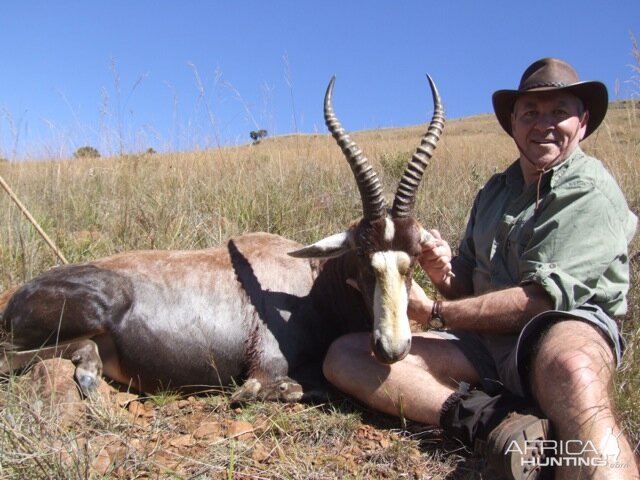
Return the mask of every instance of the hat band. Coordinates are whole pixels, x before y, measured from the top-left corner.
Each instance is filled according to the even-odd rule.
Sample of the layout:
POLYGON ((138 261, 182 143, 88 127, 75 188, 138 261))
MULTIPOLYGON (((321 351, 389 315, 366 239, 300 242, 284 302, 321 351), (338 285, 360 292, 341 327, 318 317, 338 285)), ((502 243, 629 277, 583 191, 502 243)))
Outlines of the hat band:
POLYGON ((539 83, 530 85, 527 85, 520 90, 528 90, 536 88, 552 87, 561 88, 569 86, 568 84, 561 82, 547 82, 543 83, 539 83))

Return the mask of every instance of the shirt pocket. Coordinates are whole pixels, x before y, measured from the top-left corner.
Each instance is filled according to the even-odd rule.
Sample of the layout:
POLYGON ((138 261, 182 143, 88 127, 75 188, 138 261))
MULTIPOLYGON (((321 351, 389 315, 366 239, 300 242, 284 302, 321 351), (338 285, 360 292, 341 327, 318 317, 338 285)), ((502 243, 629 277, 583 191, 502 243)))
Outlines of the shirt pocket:
POLYGON ((520 219, 516 222, 510 236, 511 241, 518 259, 519 260, 526 250, 530 247, 530 243, 533 235, 534 225, 534 218, 531 217, 527 220, 520 219))
POLYGON ((515 221, 508 235, 506 243, 506 255, 508 259, 508 268, 510 276, 515 283, 521 281, 521 274, 520 269, 521 261, 526 251, 531 248, 531 240, 533 235, 534 223, 534 219, 530 218, 527 220, 520 218, 515 221))

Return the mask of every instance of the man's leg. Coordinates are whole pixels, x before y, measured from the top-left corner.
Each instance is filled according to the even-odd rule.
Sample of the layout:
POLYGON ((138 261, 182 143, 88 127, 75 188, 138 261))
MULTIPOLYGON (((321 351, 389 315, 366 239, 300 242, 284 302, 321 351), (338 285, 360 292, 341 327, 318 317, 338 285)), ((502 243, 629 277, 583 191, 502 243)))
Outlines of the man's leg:
MULTIPOLYGON (((522 459, 533 462, 534 454, 504 456, 506 444, 494 445, 486 437, 500 425, 501 438, 515 439, 521 445, 525 439, 546 438, 543 421, 534 416, 510 415, 530 405, 525 399, 506 393, 491 396, 480 390, 458 391, 459 382, 467 382, 471 387, 480 385, 480 377, 474 365, 452 341, 435 334, 414 335, 410 354, 402 361, 389 365, 379 363, 371 353, 368 334, 350 334, 340 338, 331 345, 324 364, 324 372, 327 379, 340 389, 375 409, 393 415, 400 415, 418 422, 442 427, 446 435, 460 441, 481 454, 492 454, 493 461, 487 464, 487 478, 530 479, 539 478, 539 469, 524 467, 518 462, 522 459)), ((482 355, 477 352, 474 356, 478 362, 482 355)))
POLYGON ((563 463, 575 460, 563 460, 578 451, 585 451, 577 466, 561 466, 556 469, 556 478, 567 479, 588 478, 639 479, 632 450, 614 417, 610 395, 611 380, 615 368, 613 355, 609 344, 595 327, 582 321, 568 320, 555 323, 542 338, 538 350, 531 363, 531 378, 532 390, 542 410, 552 422, 556 440, 569 451, 561 455, 563 463), (617 465, 593 467, 598 461, 593 458, 601 453, 612 453, 608 460, 617 465))
POLYGON ((418 422, 431 425, 439 425, 441 411, 445 402, 456 390, 461 381, 474 385, 480 384, 480 379, 473 365, 459 349, 449 341, 431 333, 414 334, 411 351, 405 359, 391 365, 382 364, 375 359, 371 352, 370 343, 370 334, 350 334, 340 338, 332 344, 326 357, 323 368, 326 378, 339 389, 377 410, 393 415, 400 415, 418 422))

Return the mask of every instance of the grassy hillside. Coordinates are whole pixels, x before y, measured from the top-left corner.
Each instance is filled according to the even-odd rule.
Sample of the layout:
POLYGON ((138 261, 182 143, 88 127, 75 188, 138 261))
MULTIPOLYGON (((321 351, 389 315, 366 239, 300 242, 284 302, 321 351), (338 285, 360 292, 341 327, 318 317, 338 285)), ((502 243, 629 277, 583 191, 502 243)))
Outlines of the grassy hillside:
MULTIPOLYGON (((437 479, 455 470, 454 478, 474 478, 471 466, 456 454, 443 457, 437 431, 364 411, 350 402, 316 408, 279 405, 253 405, 233 410, 223 396, 179 401, 160 397, 146 403, 150 416, 131 414, 131 407, 117 414, 96 405, 88 421, 68 429, 44 414, 14 379, 0 386, 0 478, 86 477, 159 478, 305 478, 426 476, 427 472, 437 479), (196 427, 208 422, 220 424, 214 441, 207 437, 184 439, 196 427), (248 440, 228 433, 235 422, 246 422, 254 428, 248 440)), ((306 242, 343 230, 360 212, 359 198, 351 173, 338 147, 328 135, 304 135, 265 139, 258 145, 212 151, 18 164, 0 163, 0 172, 72 263, 131 249, 197 249, 219 244, 230 236, 249 231, 268 231, 306 242)), ((491 114, 449 122, 419 192, 417 214, 427 228, 438 228, 454 246, 462 233, 472 198, 492 173, 504 169, 515 157, 515 149, 491 114)), ((640 107, 633 102, 613 103, 604 125, 582 145, 587 152, 601 158, 618 180, 634 212, 640 212, 640 175, 636 163, 640 157, 640 107)), ((0 196, 0 292, 55 266, 57 260, 3 192, 0 196)), ((619 413, 634 443, 640 442, 640 277, 637 267, 639 245, 637 238, 630 249, 634 267, 629 314, 622 321, 628 351, 615 385, 619 413)), ((383 179, 388 194, 392 196, 400 174, 423 132, 424 126, 359 132, 353 135, 383 179)))

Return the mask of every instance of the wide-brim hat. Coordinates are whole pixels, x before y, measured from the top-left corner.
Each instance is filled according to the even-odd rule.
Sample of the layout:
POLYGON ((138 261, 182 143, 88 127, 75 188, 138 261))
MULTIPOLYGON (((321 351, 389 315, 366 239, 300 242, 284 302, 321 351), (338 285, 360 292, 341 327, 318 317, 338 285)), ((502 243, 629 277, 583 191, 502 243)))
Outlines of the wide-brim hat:
POLYGON ((535 62, 527 68, 522 76, 518 90, 497 90, 492 97, 493 107, 498 120, 503 129, 512 137, 511 116, 517 98, 524 94, 536 92, 557 91, 563 91, 571 93, 581 99, 584 105, 585 109, 589 111, 589 117, 584 139, 598 127, 605 117, 608 106, 608 94, 606 86, 600 81, 579 81, 577 73, 573 67, 565 61, 555 58, 545 58, 535 62))

